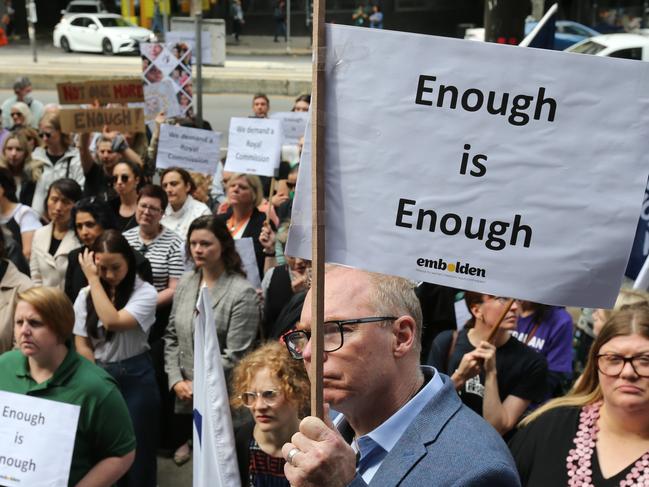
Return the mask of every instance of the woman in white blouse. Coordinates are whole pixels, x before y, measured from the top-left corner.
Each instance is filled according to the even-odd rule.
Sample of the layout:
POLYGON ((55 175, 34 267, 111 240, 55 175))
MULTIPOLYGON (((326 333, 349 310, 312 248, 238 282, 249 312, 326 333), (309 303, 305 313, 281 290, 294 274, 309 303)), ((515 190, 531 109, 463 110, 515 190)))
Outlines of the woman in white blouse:
POLYGON ((135 460, 122 485, 130 487, 156 487, 156 450, 160 399, 154 371, 149 354, 148 334, 155 320, 156 299, 157 293, 153 286, 141 280, 136 274, 135 255, 125 238, 117 230, 108 230, 98 237, 93 246, 93 251, 86 249, 78 259, 89 285, 80 291, 74 305, 75 315, 74 331, 76 348, 79 353, 103 368, 115 378, 127 404, 135 431, 137 447, 135 460))
POLYGON ((0 223, 9 231, 16 242, 21 248, 24 258, 29 260, 35 230, 42 227, 37 213, 31 207, 19 203, 16 194, 16 186, 14 178, 10 171, 4 168, 0 168, 0 223))
POLYGON ((45 213, 50 220, 49 224, 35 231, 30 260, 30 268, 31 278, 36 286, 57 287, 64 290, 65 277, 68 264, 68 253, 80 246, 75 233, 70 224, 71 212, 74 205, 82 196, 82 189, 75 180, 64 178, 56 181, 51 185, 47 193, 45 213))
POLYGON ((210 215, 211 211, 207 205, 194 199, 191 194, 196 188, 195 184, 189 173, 185 169, 173 167, 165 169, 162 173, 161 178, 161 185, 168 197, 168 205, 161 222, 166 227, 174 231, 185 240, 187 239, 187 232, 192 221, 198 217, 204 215, 210 215))

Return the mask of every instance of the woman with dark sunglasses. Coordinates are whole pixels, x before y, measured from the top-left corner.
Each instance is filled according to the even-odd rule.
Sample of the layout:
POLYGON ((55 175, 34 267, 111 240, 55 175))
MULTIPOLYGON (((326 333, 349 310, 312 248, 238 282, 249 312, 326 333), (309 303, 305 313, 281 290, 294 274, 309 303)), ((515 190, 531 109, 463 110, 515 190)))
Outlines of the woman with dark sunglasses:
POLYGON ((128 161, 123 161, 114 166, 112 176, 112 185, 118 197, 110 202, 111 206, 115 212, 117 221, 118 228, 122 233, 137 226, 136 216, 137 198, 141 180, 141 170, 138 165, 128 161))
POLYGON ((40 136, 44 145, 35 149, 32 154, 33 158, 43 162, 43 173, 37 183, 32 206, 40 212, 44 206, 48 188, 55 180, 63 178, 72 178, 83 188, 85 181, 85 173, 89 171, 93 163, 92 157, 87 148, 88 134, 82 134, 80 145, 84 150, 80 150, 74 146, 70 134, 62 133, 60 118, 58 112, 47 112, 40 121, 40 136))
POLYGON ((247 408, 250 413, 248 421, 235 429, 236 450, 242 487, 290 486, 284 475, 284 460, 281 453, 282 447, 298 431, 300 419, 308 414, 310 388, 310 384, 303 362, 292 359, 284 346, 278 342, 268 342, 245 356, 233 370, 231 404, 233 408, 247 408))

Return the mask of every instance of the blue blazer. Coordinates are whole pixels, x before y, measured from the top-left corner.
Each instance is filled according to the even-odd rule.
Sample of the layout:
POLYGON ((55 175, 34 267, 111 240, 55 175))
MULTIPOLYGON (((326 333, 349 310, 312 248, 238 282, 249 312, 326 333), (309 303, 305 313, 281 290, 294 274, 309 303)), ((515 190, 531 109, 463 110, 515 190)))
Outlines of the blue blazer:
MULTIPOLYGON (((517 487, 521 485, 515 465, 508 448, 500 436, 486 421, 464 405, 459 398, 449 377, 441 374, 444 386, 414 419, 404 434, 385 458, 370 483, 370 487, 389 487, 402 486, 423 487, 428 486, 453 487, 481 486, 488 487, 517 487)), ((349 487, 363 487, 367 485, 358 473, 349 487)))

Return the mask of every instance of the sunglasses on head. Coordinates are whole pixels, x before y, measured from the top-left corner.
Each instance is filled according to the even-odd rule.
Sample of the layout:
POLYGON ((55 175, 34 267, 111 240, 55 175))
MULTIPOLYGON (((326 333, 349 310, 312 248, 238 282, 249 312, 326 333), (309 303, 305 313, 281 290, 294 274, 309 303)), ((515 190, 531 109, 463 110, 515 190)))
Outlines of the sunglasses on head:
POLYGON ((123 183, 129 182, 130 176, 126 174, 120 174, 122 175, 114 176, 111 178, 112 182, 112 183, 116 183, 119 180, 123 183))

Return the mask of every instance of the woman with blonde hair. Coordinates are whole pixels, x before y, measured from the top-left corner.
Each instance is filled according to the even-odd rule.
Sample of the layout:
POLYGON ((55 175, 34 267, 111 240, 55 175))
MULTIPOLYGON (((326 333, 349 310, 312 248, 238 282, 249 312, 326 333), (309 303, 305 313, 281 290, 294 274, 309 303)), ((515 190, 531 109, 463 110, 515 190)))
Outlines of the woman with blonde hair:
POLYGON ((582 487, 591 486, 637 486, 649 484, 649 306, 642 304, 628 307, 614 313, 604 326, 591 347, 582 379, 567 396, 550 401, 522 421, 521 429, 511 441, 510 447, 518 468, 523 486, 569 485, 582 487))
POLYGON ((286 348, 278 342, 269 342, 246 355, 235 368, 233 373, 231 403, 234 408, 248 408, 253 418, 235 431, 235 440, 242 487, 279 486, 290 486, 284 475, 284 460, 281 453, 282 447, 298 431, 300 419, 308 414, 310 383, 303 364, 291 358, 286 348))
POLYGON ((36 186, 32 206, 40 212, 44 206, 48 188, 56 180, 63 178, 70 178, 75 180, 80 186, 84 188, 85 178, 84 172, 88 172, 94 163, 92 157, 87 149, 87 133, 81 137, 81 145, 85 147, 82 152, 73 145, 70 134, 62 133, 59 112, 47 112, 40 121, 40 136, 43 141, 43 146, 33 149, 32 158, 43 162, 43 172, 36 186))
POLYGON ((21 203, 30 206, 32 202, 37 182, 42 174, 43 168, 43 162, 35 160, 31 157, 32 152, 27 138, 23 135, 23 131, 10 134, 5 140, 2 146, 2 151, 0 155, 0 166, 9 170, 13 176, 15 181, 17 190, 16 195, 21 203))
POLYGON ((251 237, 254 247, 260 277, 264 275, 264 262, 266 257, 274 257, 275 253, 265 249, 259 240, 261 233, 266 221, 266 215, 257 209, 264 199, 262 184, 258 176, 241 173, 235 173, 230 176, 227 183, 226 192, 229 207, 225 213, 218 216, 224 220, 233 239, 237 240, 242 238, 251 237))
POLYGON ((31 126, 33 122, 33 118, 32 113, 29 107, 26 103, 21 102, 17 102, 11 106, 10 115, 12 122, 12 127, 9 129, 13 132, 17 131, 23 128, 31 126))

